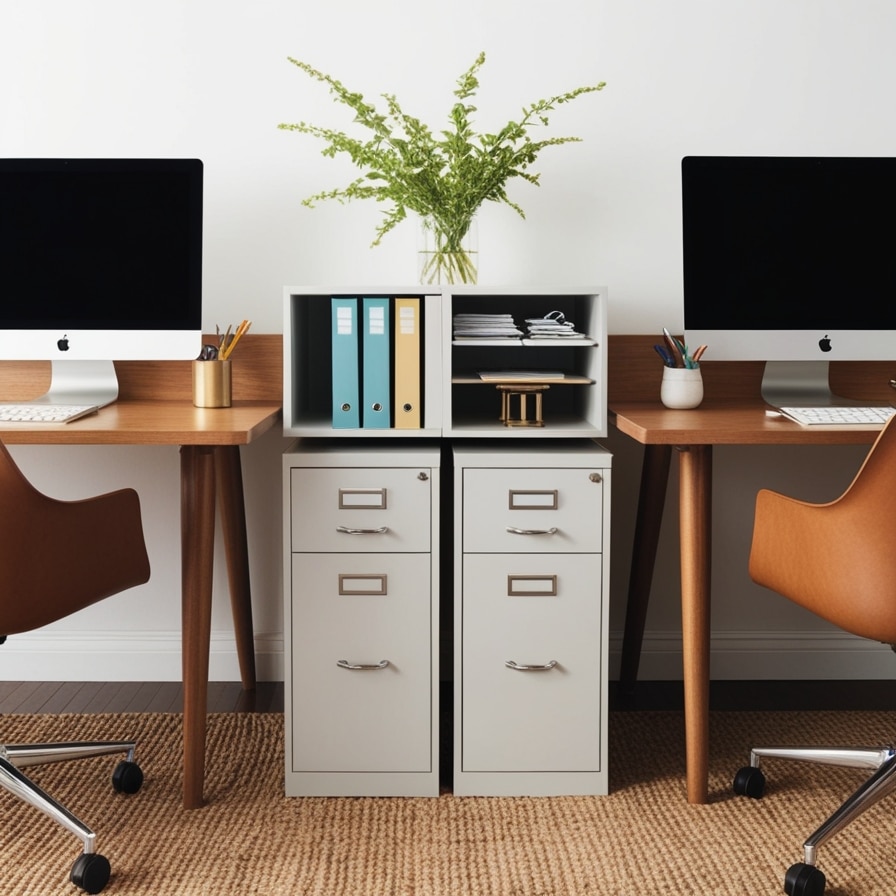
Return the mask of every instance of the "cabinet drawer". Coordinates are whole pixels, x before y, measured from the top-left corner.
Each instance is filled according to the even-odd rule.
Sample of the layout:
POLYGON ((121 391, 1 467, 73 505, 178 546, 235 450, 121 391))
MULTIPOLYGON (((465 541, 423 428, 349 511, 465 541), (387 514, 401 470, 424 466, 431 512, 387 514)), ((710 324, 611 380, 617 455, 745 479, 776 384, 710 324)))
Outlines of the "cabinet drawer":
POLYGON ((430 557, 425 554, 381 555, 294 555, 292 559, 292 593, 290 675, 292 683, 292 770, 327 772, 428 772, 432 764, 430 557))
POLYGON ((464 772, 600 771, 601 733, 601 555, 546 556, 542 555, 514 556, 466 555, 463 559, 462 708, 461 764, 464 772))
POLYGON ((290 478, 291 542, 293 551, 326 552, 425 552, 431 549, 431 477, 417 468, 371 468, 367 469, 306 467, 292 469, 290 478))
POLYGON ((468 552, 600 552, 602 540, 603 494, 602 473, 598 468, 541 469, 464 468, 463 473, 463 551, 468 552))

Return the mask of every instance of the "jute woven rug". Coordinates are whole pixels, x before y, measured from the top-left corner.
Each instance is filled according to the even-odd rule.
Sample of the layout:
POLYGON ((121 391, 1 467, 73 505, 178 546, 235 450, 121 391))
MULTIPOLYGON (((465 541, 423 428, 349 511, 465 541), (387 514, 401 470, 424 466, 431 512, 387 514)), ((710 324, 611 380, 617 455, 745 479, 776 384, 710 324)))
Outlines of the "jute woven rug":
MULTIPOLYGON (((712 715, 710 803, 691 807, 684 796, 683 721, 679 712, 617 712, 610 717, 610 796, 547 798, 456 798, 447 791, 439 798, 284 798, 283 793, 283 717, 278 714, 229 714, 209 717, 206 807, 188 812, 180 806, 181 718, 173 714, 5 716, 0 722, 6 742, 138 737, 146 784, 137 796, 114 795, 107 780, 116 759, 96 759, 30 770, 36 779, 97 831, 99 850, 111 860, 114 874, 104 893, 192 896, 199 894, 284 894, 306 896, 631 896, 638 894, 705 894, 738 896, 781 893, 785 868, 802 858, 801 842, 862 777, 862 772, 780 763, 766 765, 770 788, 761 802, 732 796, 729 782, 753 743, 886 743, 896 731, 895 713, 716 713, 712 715)), ((80 847, 78 841, 5 793, 0 793, 0 894, 78 894, 67 878, 80 847)), ((896 805, 883 801, 820 851, 820 865, 829 878, 826 896, 896 894, 896 805)))

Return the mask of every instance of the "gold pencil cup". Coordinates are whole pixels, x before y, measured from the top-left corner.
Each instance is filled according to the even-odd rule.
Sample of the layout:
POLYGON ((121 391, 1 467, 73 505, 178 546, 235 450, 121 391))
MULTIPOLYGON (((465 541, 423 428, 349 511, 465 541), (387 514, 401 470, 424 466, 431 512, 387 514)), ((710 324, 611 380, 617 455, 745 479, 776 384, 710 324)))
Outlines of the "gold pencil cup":
POLYGON ((194 406, 202 408, 225 408, 231 406, 231 360, 204 361, 194 360, 192 366, 193 402, 194 406))

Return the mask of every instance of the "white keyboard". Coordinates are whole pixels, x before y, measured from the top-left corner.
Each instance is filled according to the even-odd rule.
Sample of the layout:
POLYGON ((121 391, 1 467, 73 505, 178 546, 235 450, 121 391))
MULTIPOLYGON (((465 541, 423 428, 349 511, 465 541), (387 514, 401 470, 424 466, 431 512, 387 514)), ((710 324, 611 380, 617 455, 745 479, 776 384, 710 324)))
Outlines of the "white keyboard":
POLYGON ((783 407, 777 408, 782 414, 798 423, 805 425, 848 425, 852 424, 877 425, 885 424, 896 411, 894 407, 850 407, 838 406, 836 407, 783 407))
POLYGON ((97 411, 98 407, 94 405, 65 405, 39 404, 20 404, 0 403, 0 423, 10 422, 35 423, 66 423, 97 411))

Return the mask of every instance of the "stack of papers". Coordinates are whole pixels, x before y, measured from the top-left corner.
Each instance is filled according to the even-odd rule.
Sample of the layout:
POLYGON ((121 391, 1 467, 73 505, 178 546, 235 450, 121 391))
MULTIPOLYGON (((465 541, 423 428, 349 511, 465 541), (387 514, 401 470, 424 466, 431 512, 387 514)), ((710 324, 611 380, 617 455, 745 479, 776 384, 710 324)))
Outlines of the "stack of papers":
POLYGON ((518 329, 511 314, 487 314, 459 313, 454 316, 453 321, 454 338, 499 338, 503 337, 518 338, 524 334, 518 329))
POLYGON ((526 319, 529 339, 581 339, 586 338, 586 334, 577 332, 573 323, 566 320, 563 315, 552 311, 551 315, 542 318, 526 319))

